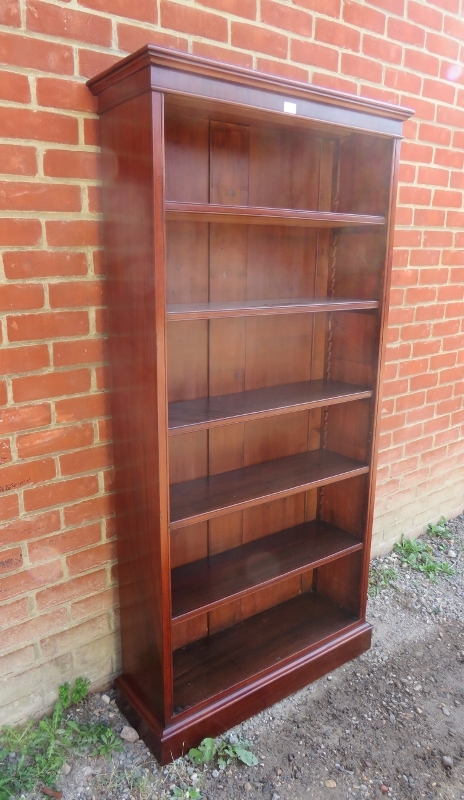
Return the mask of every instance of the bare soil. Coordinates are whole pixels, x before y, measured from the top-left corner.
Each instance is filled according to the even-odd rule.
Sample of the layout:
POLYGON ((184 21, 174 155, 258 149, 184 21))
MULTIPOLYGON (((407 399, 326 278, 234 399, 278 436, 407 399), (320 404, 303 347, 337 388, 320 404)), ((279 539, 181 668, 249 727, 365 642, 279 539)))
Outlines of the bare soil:
MULTIPOLYGON (((134 800, 172 798, 176 789, 185 794, 197 788, 203 800, 332 800, 363 800, 385 797, 395 800, 437 799, 464 800, 464 515, 451 522, 453 537, 444 553, 437 550, 437 556, 453 565, 457 574, 434 581, 408 567, 401 567, 393 554, 376 560, 374 566, 396 566, 401 576, 369 601, 368 618, 374 626, 373 647, 368 653, 234 729, 224 738, 247 739, 260 762, 254 768, 235 763, 220 771, 214 762, 197 768, 185 757, 164 768, 160 768, 142 742, 125 743, 124 752, 107 759, 75 759, 68 776, 61 777, 62 800, 134 800)), ((109 692, 92 695, 78 711, 78 719, 110 723, 119 733, 126 724, 109 692)))

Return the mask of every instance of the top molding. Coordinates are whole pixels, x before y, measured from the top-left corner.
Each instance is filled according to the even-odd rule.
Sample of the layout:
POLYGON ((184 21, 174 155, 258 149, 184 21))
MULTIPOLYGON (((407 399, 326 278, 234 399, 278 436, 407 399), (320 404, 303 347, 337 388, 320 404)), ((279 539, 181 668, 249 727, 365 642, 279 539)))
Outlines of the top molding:
POLYGON ((98 96, 99 114, 145 91, 158 90, 170 95, 175 95, 277 114, 283 117, 311 121, 327 125, 359 130, 399 138, 402 134, 402 123, 414 113, 412 109, 360 97, 232 66, 219 62, 148 44, 87 82, 90 91, 98 96))

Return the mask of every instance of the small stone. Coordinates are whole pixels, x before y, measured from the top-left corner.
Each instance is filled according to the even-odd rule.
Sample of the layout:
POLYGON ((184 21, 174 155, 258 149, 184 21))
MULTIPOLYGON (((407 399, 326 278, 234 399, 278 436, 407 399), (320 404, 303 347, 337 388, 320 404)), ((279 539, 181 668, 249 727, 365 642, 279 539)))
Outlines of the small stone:
POLYGON ((457 553, 454 550, 450 549, 447 554, 450 558, 455 558, 457 557, 457 553))
POLYGON ((219 774, 220 774, 218 770, 214 769, 211 774, 213 775, 211 776, 215 779, 219 778, 219 774))
POLYGON ((392 724, 395 724, 396 720, 395 714, 391 713, 390 712, 389 719, 392 724))
POLYGON ((414 691, 418 692, 422 691, 422 687, 421 684, 416 684, 414 687, 414 691))
POLYGON ((453 758, 450 756, 444 755, 442 758, 442 762, 445 767, 447 767, 452 768, 454 764, 453 758))
POLYGON ((70 773, 72 768, 71 767, 68 763, 65 762, 62 767, 61 769, 62 773, 66 776, 70 773))
POLYGON ((445 716, 450 716, 450 711, 447 706, 442 706, 442 711, 445 716))
POLYGON ((131 742, 131 743, 135 742, 140 738, 136 730, 129 726, 124 726, 120 733, 120 737, 126 741, 131 742))
POLYGON ((334 789, 337 787, 336 781, 332 779, 329 779, 325 781, 324 784, 327 788, 334 789))
POLYGON ((272 798, 272 800, 280 800, 280 796, 276 793, 273 793, 272 798))
POLYGON ((383 783, 380 787, 380 791, 384 794, 387 794, 389 790, 389 787, 384 784, 383 783))
POLYGON ((251 783, 247 782, 245 782, 244 787, 245 791, 247 791, 248 792, 252 790, 252 786, 251 783))
POLYGON ((110 704, 111 700, 111 699, 107 694, 103 694, 101 697, 101 700, 106 704, 110 704))

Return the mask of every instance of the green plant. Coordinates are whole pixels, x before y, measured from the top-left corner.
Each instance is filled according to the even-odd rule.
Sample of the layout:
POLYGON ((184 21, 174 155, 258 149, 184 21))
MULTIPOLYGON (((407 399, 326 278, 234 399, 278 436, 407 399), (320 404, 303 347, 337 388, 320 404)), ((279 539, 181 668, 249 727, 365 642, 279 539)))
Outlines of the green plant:
POLYGON ((182 789, 175 786, 172 790, 172 797, 178 798, 182 798, 182 800, 199 800, 201 796, 199 789, 195 787, 189 787, 186 789, 182 789))
POLYGON ((214 739, 206 738, 201 743, 198 748, 194 748, 189 751, 188 755, 191 761, 196 764, 203 764, 208 763, 216 757, 219 768, 223 769, 232 761, 237 760, 249 766, 253 766, 257 764, 258 760, 254 754, 248 749, 249 743, 245 741, 235 743, 222 740, 218 745, 214 739))
POLYGON ((443 539, 451 539, 451 532, 449 528, 449 525, 445 517, 442 516, 439 521, 435 524, 430 523, 427 529, 427 533, 435 537, 443 539))
POLYGON ((122 749, 122 743, 110 728, 104 725, 84 725, 67 718, 64 713, 69 707, 81 701, 86 697, 90 682, 86 679, 78 678, 73 686, 67 683, 59 687, 59 698, 54 706, 52 716, 36 722, 30 722, 22 729, 6 726, 2 728, 0 735, 0 800, 9 800, 10 797, 32 789, 38 784, 49 787, 55 785, 58 774, 66 760, 77 755, 110 755, 113 751, 122 749))
POLYGON ((439 561, 434 557, 432 547, 428 544, 420 540, 408 539, 403 535, 400 543, 395 544, 394 548, 394 552, 399 556, 401 563, 409 566, 413 569, 422 572, 432 579, 441 574, 454 576, 455 572, 448 562, 439 561))
POLYGON ((371 597, 376 597, 380 591, 386 589, 389 585, 393 585, 395 589, 394 583, 398 578, 398 573, 395 568, 384 565, 375 566, 371 566, 369 573, 368 592, 371 597))

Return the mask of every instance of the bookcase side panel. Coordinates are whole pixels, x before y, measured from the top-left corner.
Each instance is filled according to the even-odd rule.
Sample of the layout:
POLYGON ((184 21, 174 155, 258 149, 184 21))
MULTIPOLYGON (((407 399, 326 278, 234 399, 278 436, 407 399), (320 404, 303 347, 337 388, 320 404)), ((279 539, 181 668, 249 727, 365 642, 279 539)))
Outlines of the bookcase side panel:
POLYGON ((103 178, 104 232, 107 260, 109 323, 113 386, 112 398, 121 615, 122 665, 124 678, 142 698, 162 726, 168 717, 171 703, 170 608, 165 599, 169 596, 169 579, 167 456, 167 412, 165 366, 165 304, 164 237, 162 223, 163 181, 162 96, 154 92, 131 99, 102 114, 101 121, 103 178))

